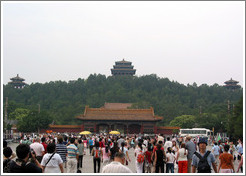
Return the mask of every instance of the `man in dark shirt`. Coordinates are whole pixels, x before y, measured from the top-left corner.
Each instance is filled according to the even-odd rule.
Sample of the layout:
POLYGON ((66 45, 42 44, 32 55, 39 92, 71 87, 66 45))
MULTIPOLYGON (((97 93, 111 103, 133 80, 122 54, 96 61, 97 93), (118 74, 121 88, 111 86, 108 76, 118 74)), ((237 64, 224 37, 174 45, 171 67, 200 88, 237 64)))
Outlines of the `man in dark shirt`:
POLYGON ((16 161, 11 161, 10 166, 9 172, 12 173, 42 173, 42 167, 35 157, 35 153, 31 152, 30 151, 30 146, 27 144, 19 144, 16 149, 16 153, 18 158, 17 157, 16 161), (29 161, 29 156, 31 156, 32 162, 29 161))

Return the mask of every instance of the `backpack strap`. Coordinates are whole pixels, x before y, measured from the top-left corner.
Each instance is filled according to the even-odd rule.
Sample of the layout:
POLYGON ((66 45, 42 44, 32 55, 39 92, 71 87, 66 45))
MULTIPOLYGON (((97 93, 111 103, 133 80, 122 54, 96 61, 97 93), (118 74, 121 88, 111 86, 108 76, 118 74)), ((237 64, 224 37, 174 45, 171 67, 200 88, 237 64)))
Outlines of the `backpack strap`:
POLYGON ((211 152, 212 151, 207 151, 203 158, 206 159, 211 152))
POLYGON ((194 153, 201 161, 202 157, 198 152, 194 152, 194 153))
POLYGON ((206 159, 211 152, 212 151, 207 151, 203 157, 197 152, 193 153, 201 160, 202 159, 206 159))

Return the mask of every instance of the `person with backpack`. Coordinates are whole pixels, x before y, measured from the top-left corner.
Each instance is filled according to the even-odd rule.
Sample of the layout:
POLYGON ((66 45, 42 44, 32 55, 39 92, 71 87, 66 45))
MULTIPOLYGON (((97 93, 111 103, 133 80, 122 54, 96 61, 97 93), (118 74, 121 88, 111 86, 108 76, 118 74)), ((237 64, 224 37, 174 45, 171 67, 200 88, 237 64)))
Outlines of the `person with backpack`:
POLYGON ((197 173, 211 173, 211 166, 213 166, 214 172, 217 173, 216 161, 214 156, 211 152, 211 151, 206 150, 207 142, 207 138, 203 137, 200 137, 198 142, 199 152, 195 152, 193 155, 192 160, 192 173, 196 173, 197 170, 197 173))
POLYGON ((145 159, 144 155, 145 151, 143 149, 142 143, 139 142, 135 149, 136 165, 136 169, 137 173, 143 173, 143 164, 145 159))
POLYGON ((92 149, 91 154, 93 157, 94 169, 94 173, 99 173, 100 173, 100 168, 101 158, 103 155, 102 150, 100 146, 98 141, 95 141, 95 147, 92 149), (96 165, 98 165, 98 167, 97 172, 96 171, 96 165))

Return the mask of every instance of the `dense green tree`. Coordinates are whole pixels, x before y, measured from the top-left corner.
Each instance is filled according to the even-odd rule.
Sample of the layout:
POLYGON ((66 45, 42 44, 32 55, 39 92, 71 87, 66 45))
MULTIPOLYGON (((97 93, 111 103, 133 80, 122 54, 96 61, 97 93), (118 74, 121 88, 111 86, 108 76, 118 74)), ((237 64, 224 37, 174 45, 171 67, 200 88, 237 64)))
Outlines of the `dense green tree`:
POLYGON ((39 132, 40 129, 44 129, 48 127, 48 125, 52 122, 52 118, 48 113, 43 111, 39 113, 37 112, 39 111, 32 110, 34 111, 30 111, 27 115, 22 117, 23 118, 18 119, 17 127, 19 131, 24 132, 39 132))
POLYGON ((230 132, 231 136, 235 137, 236 138, 242 138, 243 136, 243 97, 241 97, 241 98, 235 106, 235 108, 233 112, 233 114, 228 115, 229 119, 228 131, 230 132))
POLYGON ((174 121, 173 119, 170 123, 170 126, 177 126, 183 128, 194 128, 195 126, 195 116, 191 115, 184 115, 176 117, 175 116, 174 121))

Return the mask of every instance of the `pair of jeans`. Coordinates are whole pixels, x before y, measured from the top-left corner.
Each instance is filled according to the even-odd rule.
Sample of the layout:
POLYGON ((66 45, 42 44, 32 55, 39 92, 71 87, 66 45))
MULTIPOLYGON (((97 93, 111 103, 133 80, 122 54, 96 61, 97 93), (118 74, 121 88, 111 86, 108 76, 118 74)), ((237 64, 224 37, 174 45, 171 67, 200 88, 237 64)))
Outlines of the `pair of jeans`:
POLYGON ((164 162, 162 163, 156 163, 155 173, 159 173, 159 169, 160 167, 161 173, 164 173, 164 162))
POLYGON ((93 159, 94 167, 94 173, 100 173, 100 167, 101 159, 99 156, 98 158, 94 157, 93 159), (96 165, 98 165, 98 172, 96 172, 96 165))
POLYGON ((171 173, 174 173, 174 163, 166 163, 166 173, 169 173, 169 170, 171 170, 171 173))
POLYGON ((82 168, 83 159, 83 155, 79 155, 78 164, 77 163, 77 168, 81 167, 82 168))

